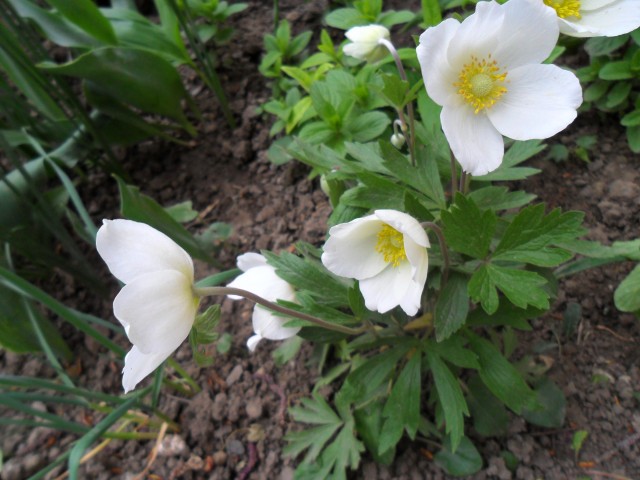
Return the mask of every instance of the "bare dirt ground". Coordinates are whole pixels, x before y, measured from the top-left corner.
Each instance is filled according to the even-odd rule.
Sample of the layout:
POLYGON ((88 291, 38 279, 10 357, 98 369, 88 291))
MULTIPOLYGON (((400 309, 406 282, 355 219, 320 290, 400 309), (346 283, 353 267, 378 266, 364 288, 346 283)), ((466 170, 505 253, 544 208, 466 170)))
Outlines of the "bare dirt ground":
MULTIPOLYGON (((233 268, 236 256, 249 251, 289 249, 298 239, 321 245, 331 207, 315 181, 309 181, 305 167, 292 163, 275 168, 266 158, 270 120, 255 111, 270 95, 269 86, 256 70, 262 54, 262 35, 272 29, 271 3, 251 0, 249 9, 233 18, 236 33, 230 44, 220 51, 220 74, 238 121, 237 129, 228 128, 214 98, 193 79, 192 92, 204 114, 197 137, 185 148, 153 140, 123 152, 123 161, 136 186, 166 206, 190 199, 202 216, 187 228, 195 232, 218 220, 233 225, 233 234, 222 247, 219 259, 226 268, 233 268)), ((640 411, 635 393, 640 391, 640 331, 637 318, 617 311, 613 305, 613 291, 633 265, 619 264, 579 274, 563 281, 551 314, 534 321, 534 331, 521 335, 518 355, 529 355, 549 367, 549 374, 567 396, 566 425, 557 431, 533 427, 514 417, 507 436, 483 439, 469 427, 469 434, 485 458, 484 468, 471 479, 513 479, 640 478, 640 411), (570 337, 560 335, 563 314, 571 303, 581 305, 581 316, 576 330, 570 337), (571 449, 571 437, 577 429, 590 433, 577 459, 571 449), (507 469, 502 453, 509 450, 519 461, 515 471, 507 469)), ((160 409, 180 426, 178 432, 167 432, 156 460, 144 471, 155 441, 114 441, 83 466, 81 479, 292 479, 296 460, 282 456, 283 436, 296 427, 285 409, 309 393, 318 372, 310 360, 311 347, 306 345, 295 359, 283 367, 276 367, 270 353, 279 345, 264 341, 252 355, 244 345, 251 332, 251 304, 224 300, 220 330, 233 334, 232 349, 207 368, 196 367, 186 344, 173 356, 196 380, 203 391, 191 398, 170 393, 162 396, 160 409), (259 441, 250 441, 250 427, 263 433, 259 441)), ((558 164, 540 154, 532 163, 544 171, 529 181, 518 184, 551 206, 585 211, 589 237, 606 243, 637 238, 640 208, 640 159, 630 152, 616 118, 583 115, 568 131, 547 141, 573 147, 578 136, 596 134, 599 141, 590 153, 590 164, 574 158, 558 164)), ((54 459, 76 437, 42 428, 23 430, 3 428, 0 441, 6 463, 0 477, 5 480, 24 479, 54 459)), ((63 330, 76 356, 73 364, 67 366, 82 387, 113 394, 121 393, 119 366, 112 355, 64 325, 63 330)), ((366 457, 351 479, 435 479, 448 478, 432 461, 433 448, 425 444, 404 442, 392 467, 381 467, 366 457)), ((74 307, 112 320, 111 298, 96 298, 69 279, 56 275, 47 282, 50 293, 74 307)), ((95 221, 118 216, 118 193, 113 178, 94 172, 81 192, 95 221)), ((298 32, 306 29, 319 30, 326 2, 281 1, 281 11, 298 32)), ((53 376, 53 372, 41 358, 0 352, 0 368, 4 374, 53 376)), ((197 265, 200 278, 216 271, 205 265, 197 265)), ((117 284, 104 273, 116 293, 117 284)), ((92 412, 71 412, 76 418, 92 412)), ((126 338, 117 340, 127 348, 126 338)))

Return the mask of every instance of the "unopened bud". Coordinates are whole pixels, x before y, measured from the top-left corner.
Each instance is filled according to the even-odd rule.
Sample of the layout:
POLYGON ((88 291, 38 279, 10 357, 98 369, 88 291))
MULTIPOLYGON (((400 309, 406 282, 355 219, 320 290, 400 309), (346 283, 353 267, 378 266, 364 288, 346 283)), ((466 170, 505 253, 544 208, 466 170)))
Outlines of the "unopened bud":
POLYGON ((395 148, 400 149, 404 146, 406 140, 405 139, 404 135, 400 133, 394 133, 391 137, 390 141, 395 148))

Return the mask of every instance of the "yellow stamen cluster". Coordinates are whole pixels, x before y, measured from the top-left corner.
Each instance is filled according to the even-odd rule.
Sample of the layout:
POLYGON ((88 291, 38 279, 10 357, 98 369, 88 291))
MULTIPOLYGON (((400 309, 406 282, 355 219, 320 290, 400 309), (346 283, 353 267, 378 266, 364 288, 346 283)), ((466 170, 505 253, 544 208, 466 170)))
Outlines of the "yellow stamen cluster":
POLYGON ((580 12, 581 0, 543 0, 546 5, 551 7, 556 10, 558 17, 562 18, 573 17, 579 19, 581 18, 580 12))
POLYGON ((397 267, 402 261, 407 259, 406 253, 405 251, 403 234, 392 227, 385 224, 378 233, 377 239, 377 243, 375 248, 377 252, 381 253, 384 257, 385 262, 391 263, 393 267, 397 267))
POLYGON ((484 109, 491 107, 507 90, 504 85, 507 74, 506 72, 501 73, 496 61, 492 59, 490 53, 487 59, 480 60, 474 56, 471 57, 471 61, 465 65, 459 75, 459 81, 454 83, 454 86, 458 88, 458 92, 474 109, 474 113, 478 113, 484 109))

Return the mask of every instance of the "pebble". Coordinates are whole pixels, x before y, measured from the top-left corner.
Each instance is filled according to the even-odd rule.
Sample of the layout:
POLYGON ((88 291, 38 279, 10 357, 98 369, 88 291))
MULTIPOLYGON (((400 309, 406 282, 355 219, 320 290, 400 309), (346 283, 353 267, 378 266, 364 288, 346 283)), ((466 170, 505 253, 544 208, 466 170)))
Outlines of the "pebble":
POLYGON ((212 415, 213 419, 218 420, 222 420, 226 415, 226 409, 228 402, 228 398, 226 394, 221 392, 216 395, 213 402, 212 409, 212 415))
POLYGON ((23 465, 15 459, 11 459, 5 462, 0 473, 0 478, 3 480, 20 480, 24 478, 23 465))
POLYGON ((228 442, 227 447, 227 453, 230 455, 243 456, 245 453, 245 448, 243 444, 238 440, 233 439, 228 442))
POLYGON ((609 187, 609 193, 610 197, 614 199, 625 200, 632 200, 636 198, 640 195, 640 187, 633 182, 626 180, 621 179, 617 179, 612 182, 609 187))
POLYGON ((215 465, 224 465, 226 462, 227 458, 227 454, 223 451, 218 451, 213 454, 212 458, 215 465))
POLYGON ((172 435, 168 435, 164 437, 158 449, 158 455, 167 457, 180 455, 188 450, 188 447, 184 439, 178 435, 174 434, 172 435))
POLYGON ((262 416, 263 408, 262 402, 260 398, 253 398, 247 402, 246 409, 247 416, 251 419, 257 419, 262 416))
POLYGON ((229 374, 225 380, 225 381, 228 387, 232 385, 238 381, 242 375, 243 371, 243 367, 240 365, 236 365, 229 374))

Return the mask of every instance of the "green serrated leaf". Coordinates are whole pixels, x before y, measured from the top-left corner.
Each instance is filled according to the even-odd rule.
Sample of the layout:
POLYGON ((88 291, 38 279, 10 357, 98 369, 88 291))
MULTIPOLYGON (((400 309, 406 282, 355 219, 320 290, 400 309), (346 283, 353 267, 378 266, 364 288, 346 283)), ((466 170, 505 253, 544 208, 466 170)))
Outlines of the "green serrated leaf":
POLYGON ((437 341, 440 342, 448 338, 460 328, 464 325, 469 309, 469 298, 467 286, 468 280, 467 276, 452 274, 449 278, 446 284, 440 293, 435 309, 435 328, 437 341))
POLYGON ((561 389, 552 381, 548 378, 544 378, 535 388, 537 406, 532 409, 526 408, 522 410, 522 415, 529 423, 543 427, 550 428, 560 428, 564 424, 566 411, 566 399, 561 389))
POLYGON ((475 430, 482 436, 490 437, 507 435, 509 423, 509 414, 504 406, 488 389, 484 384, 479 376, 475 375, 469 379, 467 383, 468 389, 468 402, 475 430))
POLYGON ((441 217, 443 224, 443 232, 449 247, 456 251, 482 260, 487 256, 491 240, 495 231, 497 218, 494 212, 490 210, 482 212, 470 198, 458 193, 455 199, 455 203, 451 206, 449 211, 441 211, 441 217))
POLYGON ((449 435, 451 444, 451 451, 455 453, 464 435, 464 416, 469 416, 469 411, 460 386, 456 378, 439 356, 430 350, 426 350, 427 357, 434 381, 438 394, 438 400, 444 413, 445 421, 445 431, 449 435))
POLYGON ((501 353, 492 343, 474 334, 468 333, 471 348, 478 356, 481 367, 479 371, 480 378, 487 387, 499 400, 516 413, 520 414, 524 408, 535 408, 536 400, 536 394, 527 384, 520 373, 501 353))
POLYGON ((386 417, 381 436, 378 453, 382 455, 389 449, 394 447, 401 438, 403 430, 406 430, 409 437, 413 439, 417 431, 420 418, 421 372, 421 353, 417 350, 405 366, 395 382, 383 411, 383 416, 386 417))
POLYGON ((463 437, 459 446, 454 453, 449 439, 447 436, 443 445, 443 449, 434 456, 435 462, 449 474, 455 476, 461 477, 471 475, 478 472, 482 467, 482 457, 471 441, 467 437, 463 437))
POLYGON ((544 211, 544 203, 524 208, 512 221, 495 250, 493 259, 529 263, 539 266, 555 266, 570 259, 573 255, 569 251, 553 246, 559 243, 573 240, 583 234, 584 230, 581 226, 584 215, 582 212, 571 212, 561 213, 559 209, 555 209, 545 216, 544 211))
POLYGON ((614 293, 614 303, 618 309, 624 312, 635 312, 640 310, 640 265, 637 265, 625 279, 620 284, 616 289, 614 293))
POLYGON ((317 300, 321 300, 328 306, 341 306, 348 303, 348 285, 327 271, 319 261, 308 257, 303 258, 287 252, 282 252, 279 256, 271 252, 263 251, 263 255, 267 258, 267 262, 275 268, 278 275, 283 279, 298 289, 305 290, 317 300))

